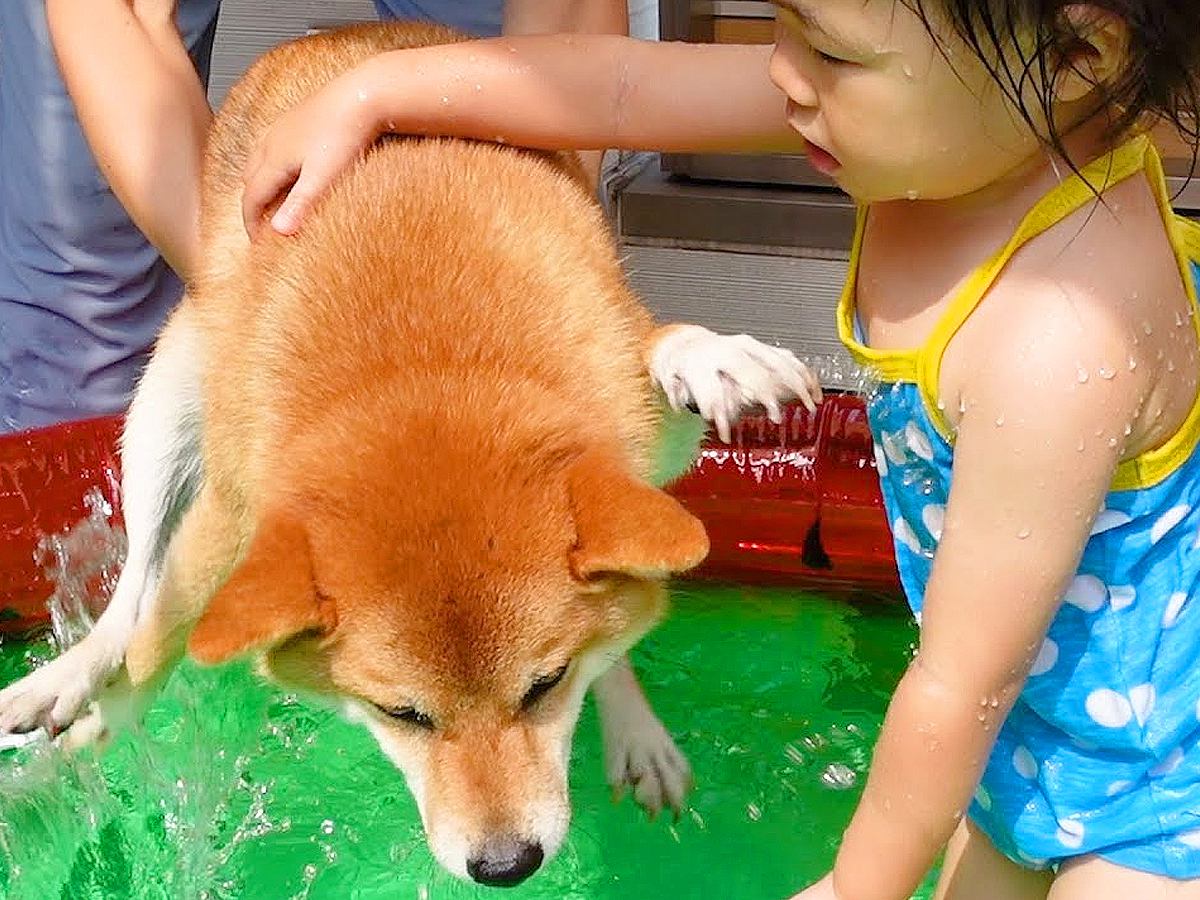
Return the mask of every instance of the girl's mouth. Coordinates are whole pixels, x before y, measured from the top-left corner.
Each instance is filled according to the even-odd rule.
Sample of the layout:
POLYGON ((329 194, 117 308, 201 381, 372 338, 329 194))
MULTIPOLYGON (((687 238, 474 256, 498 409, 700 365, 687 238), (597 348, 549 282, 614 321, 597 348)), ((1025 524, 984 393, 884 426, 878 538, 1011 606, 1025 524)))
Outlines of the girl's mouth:
POLYGON ((815 144, 806 141, 806 151, 810 164, 821 174, 832 177, 841 169, 841 164, 832 154, 815 144))
POLYGON ((830 177, 836 174, 842 167, 840 162, 830 152, 807 138, 804 134, 804 129, 798 125, 798 106, 789 98, 786 103, 786 114, 788 122, 805 141, 806 145, 806 151, 810 164, 820 173, 830 177))

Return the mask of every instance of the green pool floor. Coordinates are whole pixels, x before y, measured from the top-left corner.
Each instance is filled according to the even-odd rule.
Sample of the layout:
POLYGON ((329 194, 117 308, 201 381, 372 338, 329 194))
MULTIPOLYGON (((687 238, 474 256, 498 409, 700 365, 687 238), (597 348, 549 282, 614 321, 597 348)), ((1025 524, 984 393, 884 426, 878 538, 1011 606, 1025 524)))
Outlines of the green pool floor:
MULTIPOLYGON (((438 868, 424 845, 414 805, 398 775, 365 732, 317 708, 264 686, 241 665, 209 671, 189 665, 176 672, 139 732, 123 736, 104 756, 69 760, 50 750, 25 750, 0 757, 0 896, 22 900, 149 898, 363 900, 489 897, 497 892, 459 883, 438 868)), ((682 820, 649 823, 629 799, 614 806, 603 778, 598 729, 590 702, 579 725, 572 767, 573 826, 560 856, 527 883, 499 896, 561 900, 672 898, 780 900, 825 872, 858 795, 888 697, 910 656, 916 633, 905 610, 883 602, 855 604, 779 590, 693 586, 676 590, 672 615, 634 654, 648 694, 695 768, 698 783, 682 820)), ((47 650, 44 644, 0 646, 0 679, 8 683, 47 650)))

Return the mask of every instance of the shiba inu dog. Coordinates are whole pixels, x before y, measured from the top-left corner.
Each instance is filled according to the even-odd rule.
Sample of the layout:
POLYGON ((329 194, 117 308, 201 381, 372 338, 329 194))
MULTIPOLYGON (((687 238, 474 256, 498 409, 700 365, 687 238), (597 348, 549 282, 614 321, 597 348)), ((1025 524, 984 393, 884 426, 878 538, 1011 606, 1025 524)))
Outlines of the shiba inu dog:
POLYGON ((91 633, 62 656, 0 693, 0 733, 46 728, 74 744, 102 736, 137 711, 155 684, 186 651, 205 664, 252 653, 266 677, 325 699, 368 728, 406 777, 437 860, 456 875, 494 886, 518 883, 558 850, 569 824, 567 765, 577 714, 589 686, 599 702, 610 781, 630 784, 646 808, 679 807, 690 780, 688 765, 646 702, 624 654, 665 611, 664 579, 700 563, 708 549, 703 525, 647 480, 662 406, 656 390, 725 423, 744 405, 814 397, 818 387, 792 355, 741 336, 722 337, 692 325, 657 329, 624 282, 607 225, 569 157, 460 140, 386 139, 338 182, 297 236, 247 238, 240 214, 242 168, 256 139, 279 113, 371 53, 458 39, 434 27, 393 24, 357 27, 305 38, 267 53, 232 91, 209 136, 203 179, 203 267, 162 335, 130 409, 123 441, 124 508, 130 549, 114 597, 91 633))

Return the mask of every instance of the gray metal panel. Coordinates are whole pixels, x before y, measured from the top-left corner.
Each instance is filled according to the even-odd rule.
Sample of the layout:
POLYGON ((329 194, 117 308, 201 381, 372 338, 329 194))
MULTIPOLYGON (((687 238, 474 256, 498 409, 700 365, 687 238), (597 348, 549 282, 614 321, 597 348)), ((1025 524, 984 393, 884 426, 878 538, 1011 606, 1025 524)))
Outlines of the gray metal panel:
MULTIPOLYGON (((834 182, 814 169, 805 156, 784 154, 746 154, 742 155, 722 154, 662 154, 660 169, 665 173, 701 180, 737 183, 828 187, 832 189, 834 182)), ((1164 161, 1169 189, 1177 210, 1188 213, 1200 213, 1200 171, 1194 173, 1189 181, 1190 160, 1169 158, 1164 161)))
POLYGON ((745 249, 761 253, 797 253, 808 256, 848 253, 854 230, 855 205, 841 192, 783 187, 755 187, 743 185, 687 182, 668 178, 650 166, 623 189, 618 206, 619 232, 625 242, 642 244, 664 242, 674 246, 745 249))
POLYGON ((253 61, 269 49, 286 40, 304 35, 311 29, 352 22, 376 20, 372 0, 223 0, 213 54, 209 91, 209 98, 214 107, 220 104, 229 88, 253 61))
POLYGON ((677 154, 673 153, 661 155, 661 168, 664 172, 693 179, 758 184, 777 184, 836 188, 833 180, 814 169, 805 156, 793 154, 677 154))
POLYGON ((773 4, 764 0, 691 0, 691 15, 696 16, 715 16, 772 19, 775 15, 773 4))
POLYGON ((660 322, 687 321, 725 333, 748 333, 765 341, 787 347, 808 360, 827 386, 852 388, 861 385, 860 376, 837 337, 835 310, 848 267, 845 259, 815 258, 631 245, 622 246, 630 282, 660 322))

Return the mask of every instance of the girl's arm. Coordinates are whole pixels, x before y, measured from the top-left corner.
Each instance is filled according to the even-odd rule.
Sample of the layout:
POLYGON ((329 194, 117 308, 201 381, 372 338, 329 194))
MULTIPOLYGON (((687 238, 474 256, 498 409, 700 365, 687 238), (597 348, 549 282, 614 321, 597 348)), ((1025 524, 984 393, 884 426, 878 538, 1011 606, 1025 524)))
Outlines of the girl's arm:
MULTIPOLYGON (((607 34, 627 36, 630 30, 628 0, 504 0, 503 33, 508 36, 542 34, 607 34)), ((598 184, 603 162, 603 150, 592 150, 579 152, 580 161, 592 187, 598 184)))
POLYGON ((546 149, 799 150, 804 143, 785 123, 785 97, 768 80, 769 45, 708 45, 649 42, 611 35, 509 37, 381 54, 338 79, 281 118, 267 133, 248 164, 243 214, 252 234, 269 204, 291 188, 271 223, 278 230, 290 233, 328 184, 383 132, 450 135, 501 141, 546 149))
MULTIPOLYGON (((1120 325, 1083 295, 1015 284, 1015 275, 988 295, 989 305, 1030 310, 1002 334, 994 334, 961 392, 966 408, 957 431, 953 484, 924 605, 919 653, 899 685, 888 711, 861 802, 845 834, 831 881, 838 900, 898 900, 911 896, 969 806, 1000 726, 1016 699, 1079 562, 1093 520, 1105 498, 1144 387, 1122 365, 1113 380, 1094 376, 1081 383, 1079 369, 1095 373, 1128 356, 1120 325)), ((828 880, 800 897, 830 897, 828 880)))
POLYGON ((176 272, 186 279, 192 270, 198 243, 200 160, 211 113, 200 81, 173 21, 175 0, 47 0, 46 7, 51 36, 63 75, 85 135, 103 173, 136 224, 176 272))

